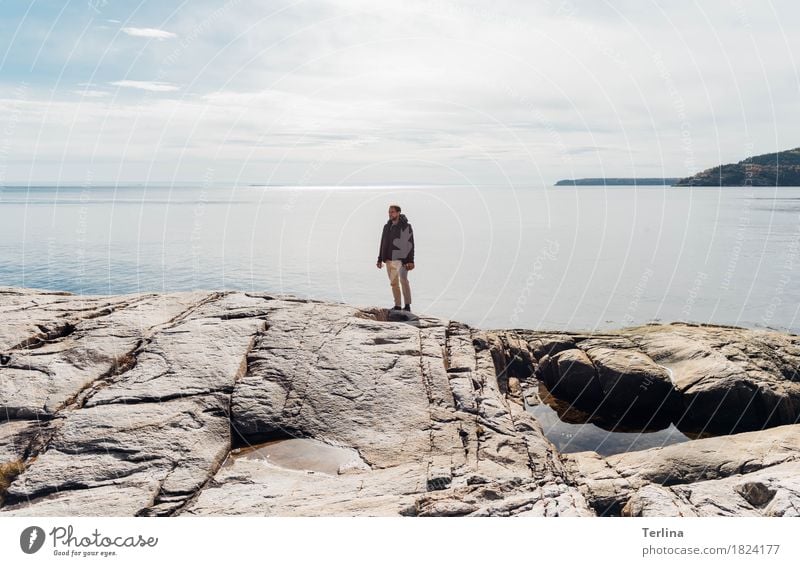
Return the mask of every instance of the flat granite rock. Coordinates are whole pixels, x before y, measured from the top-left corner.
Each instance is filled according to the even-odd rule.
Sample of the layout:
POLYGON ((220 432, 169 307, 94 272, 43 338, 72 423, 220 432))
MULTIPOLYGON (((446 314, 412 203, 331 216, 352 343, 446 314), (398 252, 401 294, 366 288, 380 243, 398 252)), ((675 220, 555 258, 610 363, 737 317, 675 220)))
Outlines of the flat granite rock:
MULTIPOLYGON (((60 516, 209 515, 553 516, 754 514, 790 517, 798 507, 797 470, 800 435, 797 373, 800 345, 797 336, 724 327, 652 325, 596 334, 474 329, 459 322, 418 314, 277 294, 210 290, 104 296, 0 286, 0 515, 60 516), (677 445, 602 458, 594 452, 560 455, 521 400, 537 375, 568 397, 587 385, 593 390, 584 402, 604 405, 612 416, 621 412, 646 414, 655 403, 668 398, 667 414, 716 399, 720 391, 733 391, 723 407, 734 412, 750 390, 759 412, 742 412, 746 427, 763 418, 774 428, 690 441, 677 445)), ((707 422, 710 416, 694 408, 686 422, 707 422)))
POLYGON ((700 439, 668 446, 603 457, 592 451, 562 455, 565 463, 580 490, 595 509, 602 514, 614 514, 620 511, 632 496, 644 489, 643 494, 655 493, 648 489, 653 486, 685 486, 689 489, 704 481, 735 477, 748 477, 753 473, 791 462, 800 462, 800 424, 737 434, 700 439))
POLYGON ((696 482, 690 484, 667 487, 649 484, 636 491, 622 510, 622 516, 700 516, 704 517, 717 516, 800 517, 800 462, 795 461, 776 465, 744 475, 736 475, 721 479, 696 482))

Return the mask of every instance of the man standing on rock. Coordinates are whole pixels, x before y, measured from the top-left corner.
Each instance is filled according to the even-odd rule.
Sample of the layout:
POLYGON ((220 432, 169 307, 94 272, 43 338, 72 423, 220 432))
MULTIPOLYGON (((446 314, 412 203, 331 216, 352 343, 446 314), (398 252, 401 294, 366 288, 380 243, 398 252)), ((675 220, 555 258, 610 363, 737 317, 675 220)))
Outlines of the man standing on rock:
POLYGON ((391 204, 388 210, 389 220, 384 224, 379 249, 378 259, 376 265, 380 269, 385 261, 392 292, 394 299, 392 310, 401 310, 401 293, 400 286, 402 283, 402 294, 405 299, 403 310, 411 311, 411 293, 407 273, 414 268, 414 240, 412 227, 405 215, 401 213, 401 207, 396 204, 391 204))

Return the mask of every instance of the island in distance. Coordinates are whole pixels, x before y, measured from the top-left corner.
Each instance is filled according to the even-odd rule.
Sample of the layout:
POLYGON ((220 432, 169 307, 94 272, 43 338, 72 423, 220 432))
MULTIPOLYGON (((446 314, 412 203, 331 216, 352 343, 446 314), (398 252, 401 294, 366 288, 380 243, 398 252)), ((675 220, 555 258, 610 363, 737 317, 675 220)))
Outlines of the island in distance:
POLYGON ((685 187, 690 186, 800 186, 800 147, 779 152, 752 156, 735 163, 719 165, 684 178, 593 178, 563 179, 556 182, 554 186, 629 186, 648 185, 685 187))
POLYGON ((673 185, 680 180, 677 178, 589 178, 567 179, 560 180, 555 183, 556 186, 602 186, 606 185, 613 186, 659 185, 673 185))

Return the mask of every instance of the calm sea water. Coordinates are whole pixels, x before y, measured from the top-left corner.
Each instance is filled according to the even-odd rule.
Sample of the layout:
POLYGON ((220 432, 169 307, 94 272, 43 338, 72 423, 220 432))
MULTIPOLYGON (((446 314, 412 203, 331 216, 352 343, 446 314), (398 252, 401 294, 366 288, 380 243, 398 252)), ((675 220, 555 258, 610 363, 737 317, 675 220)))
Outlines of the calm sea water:
POLYGON ((459 186, 365 187, 3 187, 0 191, 0 284, 96 294, 199 289, 228 289, 281 292, 364 305, 392 306, 387 274, 375 266, 381 229, 389 203, 398 202, 415 229, 416 269, 410 273, 414 311, 459 320, 483 328, 523 328, 565 330, 614 328, 653 321, 697 321, 779 329, 797 333, 800 292, 800 188, 541 187, 459 186))

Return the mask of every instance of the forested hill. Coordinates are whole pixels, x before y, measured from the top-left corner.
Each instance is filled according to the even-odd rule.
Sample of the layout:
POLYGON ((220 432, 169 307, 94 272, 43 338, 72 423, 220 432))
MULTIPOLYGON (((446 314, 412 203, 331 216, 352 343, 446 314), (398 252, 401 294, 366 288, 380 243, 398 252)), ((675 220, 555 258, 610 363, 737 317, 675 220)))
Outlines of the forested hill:
POLYGON ((680 179, 674 186, 800 186, 800 147, 780 152, 749 157, 737 163, 725 164, 708 169, 692 176, 680 179))

